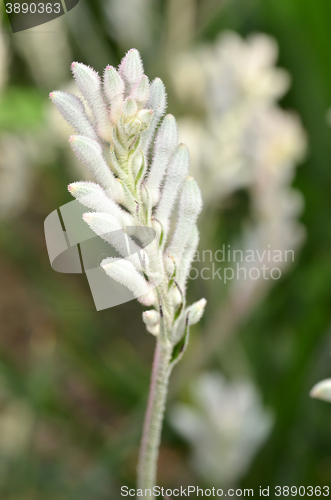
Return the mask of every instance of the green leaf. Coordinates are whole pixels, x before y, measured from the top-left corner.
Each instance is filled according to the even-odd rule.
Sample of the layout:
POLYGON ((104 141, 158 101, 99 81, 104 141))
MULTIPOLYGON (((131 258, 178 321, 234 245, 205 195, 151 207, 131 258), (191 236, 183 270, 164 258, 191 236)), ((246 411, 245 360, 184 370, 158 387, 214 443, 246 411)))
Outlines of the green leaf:
POLYGON ((186 318, 185 325, 185 329, 184 334, 180 341, 174 346, 172 356, 171 363, 172 365, 177 363, 182 357, 187 347, 189 339, 189 333, 190 331, 188 319, 189 319, 189 313, 188 313, 186 318))

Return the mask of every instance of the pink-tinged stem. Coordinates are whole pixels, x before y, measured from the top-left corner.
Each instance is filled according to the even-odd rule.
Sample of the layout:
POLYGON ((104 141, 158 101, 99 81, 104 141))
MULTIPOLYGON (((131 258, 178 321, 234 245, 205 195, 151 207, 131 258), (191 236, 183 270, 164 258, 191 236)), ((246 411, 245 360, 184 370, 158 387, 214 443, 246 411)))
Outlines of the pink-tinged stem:
POLYGON ((152 493, 147 492, 145 498, 154 499, 153 488, 156 484, 157 465, 163 420, 168 387, 168 383, 171 370, 170 365, 172 350, 171 346, 165 345, 158 341, 156 347, 154 357, 148 403, 145 418, 142 437, 138 467, 138 488, 143 490, 143 494, 148 488, 152 493))

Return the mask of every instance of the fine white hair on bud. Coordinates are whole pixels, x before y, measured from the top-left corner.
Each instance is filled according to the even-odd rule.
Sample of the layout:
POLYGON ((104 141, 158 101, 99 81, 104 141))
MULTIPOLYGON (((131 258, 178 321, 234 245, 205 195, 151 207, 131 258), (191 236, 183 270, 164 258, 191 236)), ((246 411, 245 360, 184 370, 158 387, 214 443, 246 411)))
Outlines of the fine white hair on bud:
POLYGON ((122 108, 124 99, 125 84, 123 80, 115 68, 111 66, 107 66, 104 72, 103 81, 104 91, 110 105, 110 116, 112 123, 116 123, 121 113, 122 108))
POLYGON ((160 316, 159 312, 153 309, 151 310, 144 311, 142 315, 143 321, 145 323, 147 331, 152 334, 156 336, 159 334, 160 328, 160 316))
POLYGON ((112 104, 113 99, 119 95, 123 95, 125 90, 125 85, 123 80, 117 71, 113 66, 108 65, 104 70, 104 74, 103 81, 105 94, 108 99, 109 103, 112 104))
POLYGON ((314 386, 310 392, 310 396, 314 398, 320 399, 324 401, 331 402, 331 378, 322 381, 318 383, 314 386))
POLYGON ((171 243, 171 247, 172 255, 174 255, 175 259, 179 263, 180 258, 189 240, 192 230, 201 211, 202 207, 202 201, 200 189, 194 179, 189 176, 186 180, 181 194, 179 206, 179 214, 177 222, 171 243))
POLYGON ((87 137, 75 135, 69 137, 70 144, 78 159, 84 163, 89 170, 95 177, 100 184, 111 193, 116 202, 116 196, 119 186, 114 176, 110 170, 103 156, 102 149, 99 143, 87 137))
POLYGON ((149 108, 153 110, 153 117, 150 125, 148 129, 144 131, 141 138, 141 142, 140 146, 145 155, 147 156, 151 145, 152 140, 155 134, 156 129, 160 121, 166 110, 167 104, 167 97, 165 87, 161 79, 157 78, 150 84, 149 94, 149 98, 146 105, 148 109, 149 108))
POLYGON ((137 104, 135 100, 130 96, 128 96, 125 100, 123 106, 123 119, 124 123, 128 122, 130 120, 135 116, 138 110, 137 104))
POLYGON ((77 182, 71 183, 68 187, 69 192, 83 205, 88 208, 97 212, 104 212, 116 217, 121 222, 123 226, 127 226, 134 225, 134 219, 130 214, 120 208, 120 206, 107 196, 101 186, 95 183, 87 181, 77 182))
POLYGON ((111 138, 112 128, 106 103, 103 96, 100 76, 95 70, 81 63, 73 62, 71 68, 78 87, 91 108, 96 122, 99 135, 105 140, 109 141, 111 138))
POLYGON ((138 50, 134 49, 130 49, 124 57, 121 62, 119 67, 119 71, 121 75, 124 79, 127 84, 131 87, 139 82, 143 76, 143 71, 144 73, 142 61, 138 50))
POLYGON ((193 225, 188 241, 181 258, 181 264, 178 270, 177 282, 183 291, 185 292, 186 283, 188 278, 192 263, 194 259, 195 254, 196 254, 199 242, 199 232, 196 224, 193 225))
MULTIPOLYGON (((112 233, 116 231, 122 230, 122 226, 118 218, 113 215, 108 213, 94 212, 88 212, 83 214, 83 219, 90 227, 94 232, 105 240, 112 244, 112 233)), ((123 239, 124 242, 124 236, 123 239)))
POLYGON ((156 136, 153 154, 153 159, 147 179, 146 184, 151 193, 154 206, 157 202, 159 197, 159 190, 170 159, 178 143, 178 133, 176 119, 170 114, 164 118, 156 136))
POLYGON ((124 258, 128 259, 137 269, 142 270, 147 263, 147 255, 126 233, 123 229, 120 220, 115 216, 108 213, 96 212, 88 212, 83 215, 83 219, 96 234, 106 241, 124 258))
POLYGON ((160 221, 163 227, 165 237, 167 234, 170 223, 170 216, 180 190, 187 176, 189 168, 189 153, 187 148, 184 144, 180 144, 176 149, 174 154, 170 161, 162 191, 161 198, 157 207, 155 214, 156 219, 160 221))
POLYGON ((194 303, 185 310, 185 317, 188 317, 188 322, 189 326, 191 326, 197 324, 203 316, 206 304, 206 299, 203 298, 198 301, 194 303))
POLYGON ((132 90, 130 96, 135 99, 139 106, 139 107, 143 107, 146 103, 148 101, 150 90, 149 80, 147 76, 143 75, 141 79, 132 90))
POLYGON ((94 140, 98 140, 97 135, 87 115, 83 104, 80 98, 69 93, 60 91, 53 91, 48 95, 66 121, 72 126, 76 133, 86 136, 94 140))
POLYGON ((135 298, 139 299, 143 303, 152 301, 153 304, 154 297, 152 289, 144 277, 137 271, 132 263, 127 260, 115 260, 107 259, 101 262, 100 266, 104 269, 108 276, 109 276, 121 284, 127 287, 133 294, 135 298))

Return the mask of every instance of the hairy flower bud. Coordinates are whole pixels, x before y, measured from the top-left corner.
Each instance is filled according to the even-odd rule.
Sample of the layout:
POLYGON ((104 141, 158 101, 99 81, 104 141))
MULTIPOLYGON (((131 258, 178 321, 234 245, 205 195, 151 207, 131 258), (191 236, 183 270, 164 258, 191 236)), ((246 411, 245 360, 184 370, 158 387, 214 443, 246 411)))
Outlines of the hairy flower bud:
POLYGON ((95 141, 89 138, 82 136, 70 136, 69 140, 70 144, 78 159, 82 161, 96 178, 99 183, 107 190, 110 192, 112 197, 116 200, 116 196, 118 192, 118 185, 114 176, 110 170, 103 156, 102 149, 100 145, 95 141))
POLYGON ((140 107, 144 106, 147 102, 149 97, 150 89, 149 81, 147 76, 145 74, 138 83, 132 90, 130 96, 135 99, 139 106, 140 107))
POLYGON ((200 190, 196 182, 192 177, 188 177, 184 185, 180 200, 179 209, 179 215, 174 234, 171 243, 172 252, 174 253, 175 259, 179 260, 189 240, 192 229, 202 208, 202 202, 200 190))
POLYGON ((151 333, 156 336, 159 334, 160 330, 160 315, 158 311, 154 310, 150 310, 143 312, 142 317, 145 324, 148 332, 151 333))
POLYGON ((73 62, 71 68, 77 84, 79 88, 92 110, 96 122, 99 135, 105 140, 110 140, 112 127, 109 118, 109 113, 102 93, 101 80, 97 72, 91 68, 81 63, 73 62))
POLYGON ((68 93, 60 91, 54 91, 49 94, 49 96, 67 122, 71 125, 78 134, 88 137, 94 140, 97 140, 97 135, 92 125, 89 120, 82 102, 78 97, 68 93))
POLYGON ((203 298, 198 301, 194 303, 186 309, 185 313, 188 315, 188 322, 190 326, 195 324, 199 322, 203 315, 206 304, 206 299, 203 298))
POLYGON ((146 305, 152 305, 155 299, 152 289, 143 276, 137 271, 132 263, 126 260, 115 260, 110 262, 108 258, 106 262, 102 261, 100 265, 109 276, 128 288, 133 294, 135 298, 140 299, 140 301, 146 305))
POLYGON ((143 66, 139 52, 135 49, 130 49, 122 61, 119 67, 119 71, 121 75, 127 83, 131 86, 139 82, 143 75, 143 66))
POLYGON ((187 176, 189 168, 189 155, 187 147, 182 144, 177 147, 173 156, 171 159, 166 175, 161 197, 154 216, 161 222, 165 233, 167 233, 170 225, 170 216, 180 190, 187 176))
POLYGON ((153 159, 148 177, 146 183, 152 195, 154 205, 157 202, 159 197, 159 190, 170 159, 178 143, 178 132, 175 118, 169 114, 164 119, 159 129, 155 140, 155 144, 153 154, 153 159))
POLYGON ((105 212, 115 217, 125 226, 133 225, 134 223, 132 216, 120 208, 113 200, 108 197, 103 189, 98 184, 91 182, 76 182, 69 185, 68 188, 69 192, 83 205, 90 209, 94 210, 97 212, 105 212))

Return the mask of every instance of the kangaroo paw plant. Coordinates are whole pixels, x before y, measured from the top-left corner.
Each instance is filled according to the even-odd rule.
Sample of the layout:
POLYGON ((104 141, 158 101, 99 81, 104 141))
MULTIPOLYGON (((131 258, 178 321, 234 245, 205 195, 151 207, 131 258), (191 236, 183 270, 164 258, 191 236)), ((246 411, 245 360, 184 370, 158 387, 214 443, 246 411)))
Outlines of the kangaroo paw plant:
MULTIPOLYGON (((169 376, 174 366, 182 357, 188 342, 190 325, 197 323, 202 317, 206 301, 202 299, 190 306, 185 305, 186 283, 199 237, 196 222, 202 207, 200 190, 193 178, 188 176, 189 166, 189 154, 185 145, 179 144, 176 120, 171 114, 164 116, 166 108, 166 94, 164 85, 158 77, 151 84, 144 72, 139 52, 133 48, 125 56, 117 69, 107 65, 102 78, 91 68, 76 62, 72 63, 72 72, 83 98, 60 91, 51 92, 50 98, 77 134, 68 138, 72 149, 94 176, 97 182, 73 182, 68 188, 71 194, 90 210, 82 216, 84 220, 94 232, 112 245, 124 259, 106 258, 100 265, 110 277, 127 287, 140 302, 150 308, 143 313, 143 320, 148 331, 157 338, 148 403, 144 425, 138 468, 138 488, 151 490, 149 498, 153 498, 152 490, 156 482, 157 461, 169 376), (141 251, 143 258, 137 258, 137 252, 128 256, 126 248, 116 236, 121 228, 125 233, 128 226, 152 228, 156 235, 155 240, 141 251), (170 221, 176 206, 177 218, 175 225, 170 221)), ((138 245, 126 234, 132 249, 138 245)))

